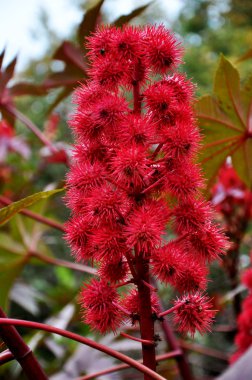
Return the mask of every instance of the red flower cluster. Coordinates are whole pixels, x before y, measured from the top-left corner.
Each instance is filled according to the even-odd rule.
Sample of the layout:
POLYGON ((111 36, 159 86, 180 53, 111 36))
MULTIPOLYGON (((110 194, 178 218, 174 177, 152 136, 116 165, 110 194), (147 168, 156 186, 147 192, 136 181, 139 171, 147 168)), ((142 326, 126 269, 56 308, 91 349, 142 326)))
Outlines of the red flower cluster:
MULTIPOLYGON (((78 88, 74 97, 77 107, 70 124, 76 138, 73 163, 67 178, 67 203, 72 210, 71 220, 66 224, 66 238, 77 261, 89 259, 97 265, 101 280, 92 281, 89 285, 85 284, 80 299, 84 312, 85 321, 102 332, 115 329, 124 319, 122 308, 126 308, 132 313, 138 313, 138 289, 132 288, 120 300, 115 291, 122 281, 133 279, 136 284, 140 280, 136 262, 140 257, 149 266, 152 275, 162 282, 172 285, 180 292, 189 292, 188 297, 198 304, 197 308, 186 306, 176 313, 176 318, 181 330, 194 333, 196 328, 202 331, 208 329, 213 313, 209 311, 209 302, 197 291, 206 289, 206 263, 219 257, 225 249, 226 239, 214 222, 210 205, 201 198, 200 189, 204 186, 199 166, 194 162, 200 138, 192 110, 193 86, 184 74, 173 72, 181 61, 182 50, 174 35, 162 25, 141 27, 126 26, 121 29, 113 27, 100 27, 88 40, 90 67, 90 80, 78 88), (167 242, 164 238, 167 222, 173 227, 178 239, 167 242)), ((156 298, 152 296, 153 312, 157 312, 156 298)))
MULTIPOLYGON (((237 360, 252 344, 252 268, 250 267, 243 273, 242 278, 242 282, 248 289, 249 293, 246 298, 243 302, 243 309, 237 320, 238 328, 238 332, 235 338, 235 342, 237 349, 235 353, 231 357, 230 361, 233 362, 237 360)), ((251 263, 252 261, 252 255, 251 257, 251 263)))

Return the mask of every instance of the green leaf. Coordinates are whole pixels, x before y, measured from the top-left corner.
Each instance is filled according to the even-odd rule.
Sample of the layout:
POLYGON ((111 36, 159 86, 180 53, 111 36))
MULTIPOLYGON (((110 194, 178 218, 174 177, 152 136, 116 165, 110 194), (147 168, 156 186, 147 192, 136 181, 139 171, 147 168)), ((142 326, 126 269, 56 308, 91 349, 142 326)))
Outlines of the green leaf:
POLYGON ((4 251, 16 254, 23 255, 26 253, 26 249, 23 244, 13 239, 11 235, 4 232, 0 232, 0 262, 1 260, 1 251, 4 250, 4 251))
POLYGON ((94 31, 97 24, 97 22, 100 12, 101 6, 103 5, 104 1, 105 0, 99 0, 96 5, 88 10, 85 14, 79 26, 77 34, 78 40, 80 47, 84 49, 85 52, 84 39, 84 38, 94 31))
POLYGON ((245 183, 249 188, 251 188, 252 180, 252 139, 247 139, 241 146, 232 156, 232 161, 233 165, 237 172, 239 176, 245 183))
POLYGON ((247 126, 249 130, 249 118, 251 117, 252 111, 252 76, 250 76, 245 82, 242 87, 241 91, 241 95, 242 101, 244 105, 245 112, 247 120, 247 126))
POLYGON ((208 180, 208 188, 210 188, 221 166, 225 161, 228 155, 231 155, 233 150, 238 146, 243 134, 226 116, 219 108, 215 99, 210 96, 204 96, 197 102, 196 107, 197 115, 202 132, 203 138, 203 145, 200 154, 200 159, 206 176, 208 180))
POLYGON ((55 194, 64 190, 65 189, 57 189, 55 190, 39 192, 13 203, 4 208, 0 209, 0 225, 2 225, 6 223, 12 216, 19 212, 23 209, 41 200, 49 197, 55 194))
POLYGON ((221 55, 218 67, 216 73, 214 83, 214 92, 217 98, 219 106, 232 120, 236 127, 242 130, 246 129, 246 121, 243 108, 241 104, 240 93, 240 79, 238 71, 225 57, 221 55))
POLYGON ((200 156, 200 160, 203 166, 208 179, 208 189, 211 186, 220 168, 228 156, 232 157, 233 165, 241 179, 246 183, 250 189, 252 186, 252 148, 251 137, 252 127, 252 78, 249 78, 241 88, 240 84, 240 80, 238 72, 227 59, 221 57, 215 78, 214 92, 213 96, 205 96, 200 99, 195 106, 200 126, 202 130, 203 140, 203 146, 200 156))
POLYGON ((226 160, 227 156, 231 155, 233 149, 238 145, 243 133, 233 125, 223 112, 219 108, 215 99, 210 96, 205 96, 200 98, 196 105, 197 116, 203 136, 203 146, 200 155, 200 160, 205 174, 208 180, 208 188, 211 187, 220 167, 226 160))
POLYGON ((132 20, 134 18, 138 16, 146 10, 152 2, 150 2, 146 4, 146 5, 138 7, 139 8, 134 9, 131 13, 127 15, 123 15, 121 16, 116 20, 113 23, 115 26, 120 27, 125 24, 132 20))
POLYGON ((17 255, 13 253, 9 253, 1 249, 0 262, 0 281, 1 285, 0 300, 0 306, 6 310, 8 303, 8 296, 13 284, 21 272, 23 268, 26 263, 26 257, 24 256, 17 255))

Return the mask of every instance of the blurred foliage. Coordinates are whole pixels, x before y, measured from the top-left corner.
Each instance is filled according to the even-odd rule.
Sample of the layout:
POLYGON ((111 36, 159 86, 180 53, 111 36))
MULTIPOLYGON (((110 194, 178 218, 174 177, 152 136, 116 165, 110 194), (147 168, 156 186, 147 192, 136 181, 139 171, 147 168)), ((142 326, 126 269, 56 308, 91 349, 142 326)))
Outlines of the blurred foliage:
MULTIPOLYGON (((185 41, 186 50, 184 70, 191 76, 198 86, 198 93, 203 94, 211 90, 211 79, 213 76, 220 52, 230 58, 236 60, 251 48, 252 34, 252 9, 251 1, 235 0, 226 1, 210 0, 184 0, 183 7, 179 19, 175 21, 174 26, 175 30, 182 35, 185 41)), ((242 72, 245 77, 250 71, 250 62, 246 62, 241 66, 242 72)))

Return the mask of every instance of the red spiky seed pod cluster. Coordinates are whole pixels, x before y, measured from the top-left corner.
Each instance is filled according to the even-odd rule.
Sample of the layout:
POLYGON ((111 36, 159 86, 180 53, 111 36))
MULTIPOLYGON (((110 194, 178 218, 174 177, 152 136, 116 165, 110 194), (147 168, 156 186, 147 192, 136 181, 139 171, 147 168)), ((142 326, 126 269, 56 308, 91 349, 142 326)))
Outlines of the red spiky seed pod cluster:
MULTIPOLYGON (((90 79, 78 88, 74 97, 77 107, 70 124, 76 139, 73 162, 67 177, 67 189, 66 201, 72 212, 71 220, 66 224, 66 239, 77 261, 88 260, 97 265, 100 279, 84 285, 80 298, 84 311, 84 319, 93 328, 103 333, 117 328, 129 316, 123 315, 122 309, 128 308, 133 315, 138 313, 138 290, 133 287, 119 299, 117 286, 133 277, 135 284, 141 281, 136 262, 140 260, 149 266, 151 274, 160 281, 175 287, 180 292, 189 294, 180 302, 187 305, 176 312, 175 320, 182 330, 194 333, 196 328, 202 332, 208 330, 213 314, 209 310, 209 302, 198 292, 206 288, 206 263, 218 258, 224 251, 226 241, 222 233, 214 223, 210 205, 201 198, 200 191, 204 184, 200 170, 194 159, 200 138, 191 106, 194 87, 184 74, 173 72, 182 61, 182 48, 172 33, 163 26, 149 26, 143 27, 125 26, 121 29, 107 26, 100 27, 88 40, 90 67, 89 71, 90 79), (167 222, 172 222, 177 238, 167 243, 164 238, 167 222), (197 308, 187 306, 192 301, 191 305, 197 304, 197 308), (133 101, 129 95, 130 90, 133 94, 133 101)), ((158 313, 156 297, 151 296, 152 311, 158 313)))

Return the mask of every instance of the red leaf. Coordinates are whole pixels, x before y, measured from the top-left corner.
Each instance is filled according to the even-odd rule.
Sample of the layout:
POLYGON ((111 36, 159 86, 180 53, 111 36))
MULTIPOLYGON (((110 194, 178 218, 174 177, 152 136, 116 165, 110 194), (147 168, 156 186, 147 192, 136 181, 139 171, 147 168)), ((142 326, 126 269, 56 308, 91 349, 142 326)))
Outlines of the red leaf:
POLYGON ((6 86, 9 81, 13 76, 16 64, 17 58, 16 56, 9 64, 5 69, 5 70, 0 73, 0 93, 2 93, 6 86))
POLYGON ((74 46, 72 42, 66 41, 64 41, 61 46, 57 49, 53 56, 53 59, 60 60, 66 63, 66 64, 70 64, 75 66, 81 70, 85 73, 85 72, 87 68, 85 63, 84 62, 83 55, 81 51, 78 47, 74 46))
POLYGON ((46 95, 47 93, 47 89, 42 85, 35 85, 31 83, 21 82, 14 85, 8 89, 10 96, 14 96, 31 95, 37 96, 46 95))
MULTIPOLYGON (((101 7, 104 2, 104 0, 100 0, 96 5, 88 10, 85 14, 79 26, 77 34, 78 38, 79 46, 83 47, 85 35, 86 36, 88 35, 95 30, 95 28, 98 23, 98 19, 100 12, 101 7)), ((84 49, 85 51, 85 46, 84 49)))

